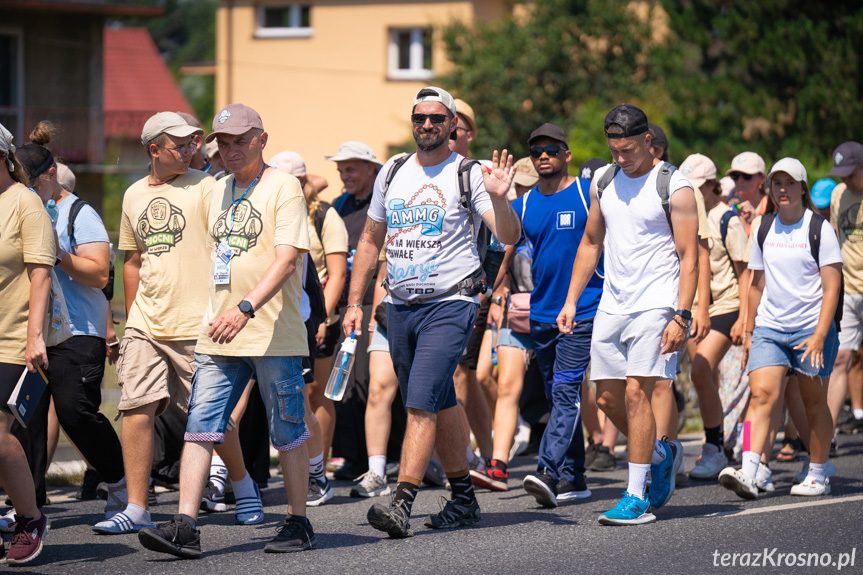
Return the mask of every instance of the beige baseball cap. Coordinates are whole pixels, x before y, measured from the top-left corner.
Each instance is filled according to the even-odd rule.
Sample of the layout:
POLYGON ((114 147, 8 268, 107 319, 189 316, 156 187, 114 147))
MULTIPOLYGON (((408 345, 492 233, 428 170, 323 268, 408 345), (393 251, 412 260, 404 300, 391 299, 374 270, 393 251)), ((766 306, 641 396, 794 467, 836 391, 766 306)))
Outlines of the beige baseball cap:
POLYGON ((297 177, 307 175, 305 161, 299 153, 290 150, 286 150, 276 154, 269 160, 268 164, 272 167, 297 177))
POLYGON ((759 154, 749 151, 737 155, 733 159, 730 167, 726 172, 726 176, 734 172, 738 172, 746 174, 765 174, 767 170, 764 159, 759 154))
POLYGON ((517 161, 514 165, 515 169, 515 173, 513 177, 513 182, 523 186, 533 187, 538 183, 539 177, 533 164, 533 163, 528 156, 517 161))
POLYGON ((208 159, 212 159, 215 155, 219 153, 218 147, 218 143, 214 140, 209 140, 205 145, 205 152, 208 159))
POLYGON ((145 145, 161 134, 166 134, 177 137, 183 137, 190 136, 194 134, 203 134, 203 129, 191 126, 178 114, 174 112, 159 112, 148 119, 144 125, 141 138, 143 144, 145 145))
POLYGON ((456 110, 458 115, 463 117, 467 124, 465 127, 477 135, 477 125, 475 119, 475 115, 472 107, 462 100, 460 99, 455 99, 456 110))
POLYGON ((383 164, 378 160, 370 147, 363 143, 358 141, 347 141, 342 144, 336 154, 331 156, 323 156, 323 159, 337 162, 341 161, 358 160, 367 161, 382 166, 383 164))
POLYGON ((808 191, 808 182, 806 169, 800 161, 794 158, 787 157, 778 161, 771 167, 770 171, 767 175, 766 182, 768 189, 771 184, 772 177, 777 173, 782 172, 789 174, 795 180, 802 183, 804 190, 808 191))
POLYGON ((58 161, 56 163, 58 183, 69 192, 73 194, 76 184, 76 177, 72 171, 64 164, 58 161))
POLYGON ((456 103, 452 96, 443 89, 433 86, 427 86, 418 91, 414 99, 412 107, 412 111, 419 103, 428 101, 439 102, 454 116, 457 112, 457 108, 456 103))
POLYGON ((711 159, 701 154, 692 154, 686 158, 680 166, 679 170, 692 184, 695 188, 699 188, 706 182, 710 180, 715 180, 717 176, 717 171, 715 165, 711 159))
POLYGON ((218 134, 237 135, 243 134, 252 129, 258 129, 263 130, 263 124, 260 116, 254 109, 241 103, 229 104, 224 108, 214 117, 212 127, 213 132, 206 137, 206 142, 212 141, 218 134))

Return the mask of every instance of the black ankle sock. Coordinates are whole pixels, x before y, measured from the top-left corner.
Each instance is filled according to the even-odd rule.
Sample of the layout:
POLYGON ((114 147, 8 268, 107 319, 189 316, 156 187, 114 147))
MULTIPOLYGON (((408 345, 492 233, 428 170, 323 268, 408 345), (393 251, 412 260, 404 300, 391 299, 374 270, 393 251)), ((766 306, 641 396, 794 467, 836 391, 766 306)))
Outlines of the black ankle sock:
POLYGON ((196 529, 196 521, 190 516, 183 514, 178 514, 174 521, 178 520, 191 526, 193 530, 196 529))
POLYGON ((705 428, 705 434, 706 442, 718 446, 721 450, 723 446, 723 441, 722 426, 715 426, 717 427, 705 428))
POLYGON ((402 505, 409 516, 411 513, 412 507, 419 489, 419 485, 405 481, 399 481, 397 485, 395 493, 394 504, 402 505))
POLYGON ((453 499, 459 498, 465 502, 469 502, 475 500, 475 495, 470 475, 469 473, 459 477, 448 477, 452 489, 453 499))

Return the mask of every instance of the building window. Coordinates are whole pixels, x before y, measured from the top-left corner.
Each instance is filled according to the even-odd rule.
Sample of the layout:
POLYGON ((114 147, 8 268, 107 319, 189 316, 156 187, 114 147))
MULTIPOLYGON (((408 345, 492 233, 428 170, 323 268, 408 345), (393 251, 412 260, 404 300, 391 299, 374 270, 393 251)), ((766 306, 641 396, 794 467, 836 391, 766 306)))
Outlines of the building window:
POLYGON ((311 5, 289 4, 287 5, 261 5, 257 7, 257 25, 255 37, 260 38, 307 38, 312 36, 311 17, 311 5))
POLYGON ((20 139, 23 129, 23 110, 22 106, 23 94, 23 57, 21 45, 21 32, 14 30, 0 29, 0 122, 9 130, 20 139))
POLYGON ((388 75, 390 79, 403 80, 425 80, 433 77, 432 64, 432 28, 413 28, 411 29, 394 29, 390 31, 388 75))

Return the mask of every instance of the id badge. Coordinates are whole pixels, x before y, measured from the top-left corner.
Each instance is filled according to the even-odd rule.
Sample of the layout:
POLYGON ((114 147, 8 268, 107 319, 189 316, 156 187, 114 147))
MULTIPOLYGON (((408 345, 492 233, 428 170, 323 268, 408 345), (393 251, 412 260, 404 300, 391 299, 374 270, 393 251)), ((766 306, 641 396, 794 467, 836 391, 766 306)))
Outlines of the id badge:
POLYGON ((51 321, 51 325, 53 329, 59 329, 61 326, 61 305, 59 300, 53 298, 53 305, 51 321))
POLYGON ((221 257, 216 258, 213 277, 214 285, 228 285, 230 282, 230 259, 226 262, 222 260, 221 257))
POLYGON ((231 259, 234 254, 233 250, 228 244, 226 240, 222 240, 217 248, 216 253, 219 259, 226 264, 229 264, 231 259))

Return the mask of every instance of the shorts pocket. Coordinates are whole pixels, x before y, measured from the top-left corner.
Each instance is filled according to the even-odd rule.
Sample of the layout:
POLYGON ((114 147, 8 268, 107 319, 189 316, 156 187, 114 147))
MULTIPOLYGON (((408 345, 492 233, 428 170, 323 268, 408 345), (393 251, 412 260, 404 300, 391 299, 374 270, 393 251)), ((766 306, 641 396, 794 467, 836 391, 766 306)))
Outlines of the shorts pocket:
POLYGON ((123 375, 127 349, 130 339, 123 337, 119 344, 118 351, 118 358, 116 364, 117 384, 122 387, 124 384, 124 379, 123 375))
POLYGON ((80 366, 80 381, 85 387, 88 385, 93 385, 100 386, 104 375, 104 364, 90 364, 80 366))
POLYGON ((303 389, 304 385, 302 376, 294 376, 292 378, 275 383, 274 385, 278 403, 280 417, 283 421, 291 423, 300 423, 303 419, 303 389))

